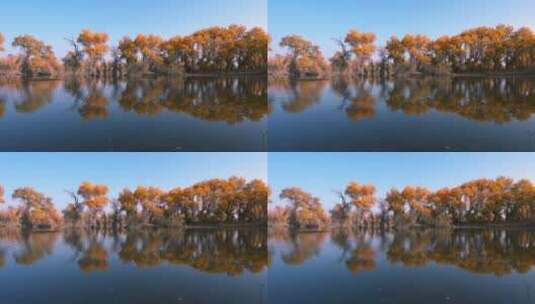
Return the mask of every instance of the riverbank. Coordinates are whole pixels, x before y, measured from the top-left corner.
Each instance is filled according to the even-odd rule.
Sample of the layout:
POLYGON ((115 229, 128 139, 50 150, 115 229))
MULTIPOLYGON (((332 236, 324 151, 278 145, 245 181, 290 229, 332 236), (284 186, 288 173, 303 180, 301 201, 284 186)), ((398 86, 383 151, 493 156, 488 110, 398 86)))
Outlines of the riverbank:
POLYGON ((75 229, 76 230, 105 230, 112 229, 124 231, 136 231, 149 229, 160 230, 158 229, 169 230, 190 230, 201 229, 205 230, 228 229, 267 229, 268 226, 264 223, 243 223, 231 224, 225 223, 223 224, 200 224, 176 226, 141 225, 119 227, 112 225, 98 227, 94 227, 79 225, 72 225, 66 224, 59 227, 47 228, 26 228, 19 225, 0 225, 0 230, 16 230, 35 233, 52 233, 75 229))
POLYGON ((291 82, 302 81, 324 81, 336 79, 376 79, 383 80, 404 79, 402 78, 411 79, 433 78, 442 79, 451 78, 535 78, 535 72, 506 72, 484 73, 448 73, 438 74, 418 72, 410 72, 408 73, 402 73, 393 75, 383 76, 378 75, 376 76, 368 76, 350 75, 346 73, 335 73, 328 76, 316 77, 308 77, 294 78, 286 76, 268 75, 268 79, 271 81, 287 81, 291 82))
POLYGON ((355 231, 373 229, 371 230, 403 231, 417 229, 460 230, 486 230, 490 229, 505 230, 535 230, 535 223, 504 223, 500 224, 474 224, 452 225, 446 225, 442 226, 436 225, 430 225, 418 224, 402 226, 404 225, 370 225, 359 227, 350 226, 346 227, 338 225, 330 225, 325 227, 313 228, 297 228, 282 224, 271 224, 266 227, 270 230, 277 231, 285 230, 302 233, 321 233, 340 230, 353 230, 355 231))
POLYGON ((227 72, 192 73, 170 74, 138 73, 140 74, 129 74, 118 76, 108 75, 96 77, 97 76, 91 76, 80 74, 67 73, 49 77, 40 76, 36 77, 25 77, 19 73, 8 73, 0 71, 0 80, 11 81, 21 80, 28 81, 59 81, 67 79, 85 79, 89 80, 110 79, 144 79, 167 78, 175 79, 188 78, 209 78, 254 77, 267 77, 267 72, 263 71, 227 72))

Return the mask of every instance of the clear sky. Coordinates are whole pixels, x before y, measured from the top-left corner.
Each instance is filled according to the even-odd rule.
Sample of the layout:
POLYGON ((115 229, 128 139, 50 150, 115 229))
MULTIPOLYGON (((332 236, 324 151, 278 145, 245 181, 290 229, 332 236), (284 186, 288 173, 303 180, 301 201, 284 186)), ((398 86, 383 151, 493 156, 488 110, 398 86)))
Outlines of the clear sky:
POLYGON ((5 188, 5 199, 12 206, 11 194, 17 187, 31 186, 53 198, 57 207, 63 209, 70 200, 65 190, 75 191, 81 182, 87 181, 109 185, 111 197, 115 197, 124 187, 134 188, 139 185, 158 186, 164 189, 168 189, 178 186, 184 187, 209 178, 227 178, 235 175, 250 179, 258 178, 267 181, 266 163, 267 153, 261 153, 0 153, 0 182, 5 188))
POLYGON ((45 41, 53 46, 58 56, 63 56, 69 47, 64 38, 77 36, 81 29, 87 28, 97 31, 104 31, 110 34, 112 42, 116 42, 125 35, 134 35, 138 33, 153 33, 168 37, 178 34, 184 35, 205 27, 216 25, 228 25, 234 23, 267 28, 267 0, 111 0, 11 0, 2 2, 0 25, 0 30, 6 37, 6 44, 10 45, 13 38, 21 34, 31 34, 45 41))
POLYGON ((320 198, 327 209, 331 209, 337 201, 335 191, 343 191, 348 182, 370 183, 376 186, 379 197, 383 197, 386 192, 393 187, 401 188, 407 185, 414 185, 425 186, 435 190, 447 186, 454 186, 473 179, 482 178, 495 178, 501 176, 508 176, 516 179, 527 178, 535 182, 535 153, 393 153, 270 153, 268 157, 268 177, 272 190, 272 199, 275 204, 280 204, 278 197, 282 189, 293 186, 298 186, 320 198))
POLYGON ((531 0, 450 0, 444 1, 422 0, 275 0, 268 0, 268 16, 269 30, 273 38, 272 48, 276 51, 281 51, 277 46, 282 37, 292 33, 299 34, 319 44, 327 56, 332 56, 336 47, 331 39, 344 37, 348 29, 353 28, 376 33, 378 37, 378 44, 383 45, 388 38, 393 35, 402 36, 407 33, 420 33, 433 37, 437 37, 444 34, 456 34, 468 28, 484 25, 493 26, 502 23, 510 24, 516 26, 529 26, 535 29, 535 1, 531 0))

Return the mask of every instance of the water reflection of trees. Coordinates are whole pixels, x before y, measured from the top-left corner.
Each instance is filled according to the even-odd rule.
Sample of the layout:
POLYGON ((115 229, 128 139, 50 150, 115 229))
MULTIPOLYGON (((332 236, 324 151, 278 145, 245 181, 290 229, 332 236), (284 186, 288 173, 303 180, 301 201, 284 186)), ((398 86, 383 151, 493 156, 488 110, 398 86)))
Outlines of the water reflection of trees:
POLYGON ((320 101, 324 90, 328 83, 329 82, 323 81, 277 81, 270 83, 270 89, 283 93, 287 96, 282 103, 282 107, 286 112, 293 113, 300 113, 304 111, 320 101))
POLYGON ((59 237, 57 233, 25 233, 21 233, 17 243, 19 245, 17 250, 13 254, 16 264, 31 265, 35 263, 43 258, 52 254, 56 243, 59 237))
MULTIPOLYGON (((440 78, 400 79, 392 81, 368 80, 352 80, 341 78, 332 79, 330 86, 331 90, 340 101, 339 109, 344 111, 347 117, 355 121, 376 116, 377 99, 384 99, 388 107, 393 111, 400 111, 408 115, 421 115, 433 110, 446 113, 453 113, 472 120, 485 122, 506 123, 516 120, 525 120, 530 118, 535 111, 535 79, 531 78, 440 78)), ((289 113, 300 113, 320 102, 327 82, 323 81, 308 81, 302 82, 270 83, 270 87, 282 101, 282 108, 289 113)))
POLYGON ((265 79, 259 78, 219 78, 217 79, 188 79, 184 80, 158 79, 149 80, 145 79, 134 80, 126 83, 126 87, 119 99, 119 103, 122 109, 127 112, 134 112, 139 115, 155 116, 165 110, 180 113, 184 113, 208 121, 221 121, 232 124, 248 120, 253 121, 258 121, 262 119, 268 114, 267 95, 267 84, 265 79))
MULTIPOLYGON (((247 77, 242 78, 232 78, 170 79, 166 78, 150 79, 134 79, 126 81, 86 80, 79 78, 68 78, 64 80, 62 89, 72 100, 72 110, 76 110, 83 119, 88 120, 109 117, 111 101, 117 101, 122 110, 144 116, 153 116, 165 111, 184 113, 200 119, 232 124, 247 121, 258 121, 264 118, 269 112, 269 107, 267 103, 267 80, 260 77, 247 77)), ((0 96, 0 116, 4 113, 7 102, 12 99, 16 110, 23 113, 34 112, 53 101, 54 95, 62 81, 34 81, 32 82, 17 82, 0 85, 4 91, 14 93, 6 96, 0 96)))
MULTIPOLYGON (((267 241, 267 232, 256 229, 229 229, 174 231, 166 230, 154 230, 130 231, 124 234, 102 231, 98 232, 70 229, 63 232, 63 242, 72 254, 72 262, 77 264, 80 270, 87 272, 104 271, 109 268, 111 255, 116 254, 122 262, 140 267, 154 267, 164 263, 189 266, 203 272, 212 273, 224 273, 230 275, 239 275, 247 271, 257 273, 264 271, 268 264, 267 241)), ((53 255, 60 233, 36 233, 20 234, 10 237, 4 233, 0 233, 1 241, 9 240, 17 244, 17 249, 13 254, 16 264, 32 265, 46 256, 53 255)), ((5 264, 5 250, 0 245, 0 265, 5 264)))
POLYGON ((289 265, 300 265, 311 258, 318 255, 325 241, 328 237, 328 233, 306 233, 290 232, 282 230, 275 231, 270 231, 270 239, 276 239, 283 242, 286 245, 284 250, 281 253, 281 257, 284 262, 289 265))
POLYGON ((341 251, 340 261, 344 262, 348 270, 355 274, 364 271, 372 271, 377 267, 376 262, 377 253, 375 247, 374 249, 371 243, 375 236, 375 231, 368 231, 356 234, 351 233, 344 229, 338 229, 332 232, 331 239, 332 241, 341 251))
POLYGON ((241 79, 223 78, 221 79, 196 79, 184 81, 177 85, 170 86, 170 90, 164 96, 162 104, 170 111, 185 113, 204 120, 213 121, 222 121, 233 124, 247 120, 254 121, 258 121, 264 118, 268 114, 269 110, 267 102, 267 80, 260 78, 251 78, 241 79))
POLYGON ((359 81, 354 82, 343 78, 337 78, 332 81, 331 86, 333 90, 342 100, 339 109, 344 110, 348 118, 355 121, 367 118, 371 118, 375 116, 376 112, 376 98, 371 91, 373 87, 373 80, 359 81))
MULTIPOLYGON (((401 264, 408 267, 422 267, 433 263, 445 265, 452 265, 474 273, 485 274, 491 274, 499 276, 514 273, 525 273, 531 270, 535 265, 535 232, 526 230, 498 230, 486 229, 479 230, 412 229, 392 233, 374 230, 365 230, 354 232, 343 230, 332 231, 330 235, 331 242, 339 251, 338 262, 343 263, 347 269, 353 273, 374 270, 377 266, 377 260, 381 251, 385 254, 387 263, 395 264, 401 264)), ((287 265, 301 265, 315 256, 320 255, 328 234, 324 233, 274 233, 270 232, 270 239, 283 243, 281 259, 287 265)))
POLYGON ((5 114, 7 105, 9 100, 13 104, 16 111, 22 113, 32 113, 37 111, 53 101, 55 92, 61 83, 60 81, 11 81, 0 83, 1 92, 0 93, 0 118, 5 114))
POLYGON ((393 87, 389 92, 386 101, 391 110, 400 111, 406 114, 413 115, 423 114, 432 109, 442 112, 454 113, 473 120, 486 122, 507 123, 516 120, 528 120, 535 111, 535 79, 517 78, 481 78, 467 79, 450 78, 440 79, 432 78, 428 79, 416 79, 393 82, 393 87))
POLYGON ((85 120, 89 120, 101 118, 106 118, 108 115, 108 106, 110 102, 104 92, 104 86, 102 83, 95 81, 89 81, 87 82, 78 78, 70 78, 64 81, 64 89, 74 100, 72 108, 77 110, 80 116, 85 120))
POLYGON ((150 267, 165 262, 175 265, 187 265, 204 272, 213 273, 226 273, 230 275, 239 275, 246 271, 255 273, 263 271, 267 264, 267 234, 257 230, 223 230, 203 231, 202 232, 170 233, 163 231, 149 231, 128 233, 119 253, 119 256, 123 262, 132 263, 140 267, 150 267))
POLYGON ((513 273, 524 273, 529 271, 535 264, 533 257, 535 253, 535 234, 530 231, 514 231, 492 230, 466 231, 451 231, 453 232, 417 230, 396 234, 387 254, 389 261, 393 263, 401 263, 408 266, 421 266, 432 262, 440 264, 454 265, 474 273, 501 275, 513 273))

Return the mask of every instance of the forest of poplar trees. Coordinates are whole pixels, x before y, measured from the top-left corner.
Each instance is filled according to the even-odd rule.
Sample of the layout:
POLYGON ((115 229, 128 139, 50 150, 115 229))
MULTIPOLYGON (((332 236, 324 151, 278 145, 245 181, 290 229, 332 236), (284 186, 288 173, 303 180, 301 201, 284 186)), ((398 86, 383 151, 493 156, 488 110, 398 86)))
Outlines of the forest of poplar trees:
POLYGON ((529 179, 516 181, 507 177, 500 177, 496 179, 483 179, 473 180, 454 187, 444 188, 435 191, 419 186, 406 186, 403 190, 392 189, 382 198, 377 198, 375 186, 352 182, 342 191, 338 192, 339 201, 329 213, 323 208, 321 200, 300 188, 295 187, 283 189, 279 197, 286 206, 278 206, 269 210, 269 222, 273 225, 282 225, 300 229, 316 229, 330 226, 367 227, 396 227, 429 226, 444 227, 478 225, 523 225, 527 226, 535 224, 535 186, 529 179))
MULTIPOLYGON (((11 195, 13 201, 8 208, 3 208, 0 212, 0 226, 39 230, 55 230, 64 226, 94 228, 126 228, 151 226, 156 227, 180 227, 200 225, 241 225, 245 224, 258 225, 265 225, 267 221, 267 202, 270 190, 266 183, 260 180, 249 180, 239 177, 233 177, 226 179, 215 179, 205 180, 185 188, 177 187, 168 191, 152 186, 140 186, 135 189, 124 189, 114 198, 110 199, 108 185, 83 182, 76 191, 67 191, 72 200, 61 213, 57 210, 51 198, 31 187, 16 188, 11 195)), ((0 186, 0 204, 5 203, 4 188, 0 186)))
POLYGON ((349 30, 344 39, 333 39, 338 46, 338 51, 327 61, 318 46, 299 35, 288 35, 280 41, 279 46, 287 51, 285 55, 279 54, 269 57, 269 74, 274 77, 307 78, 324 78, 332 74, 340 74, 353 76, 390 77, 388 76, 417 74, 434 75, 469 74, 535 74, 535 34, 530 27, 515 28, 508 25, 499 25, 495 27, 483 26, 466 30, 457 35, 440 37, 435 39, 419 34, 408 34, 401 38, 394 36, 389 39, 384 47, 377 47, 376 36, 373 32, 362 32, 355 29, 349 30))
MULTIPOLYGON (((109 46, 110 36, 104 32, 96 32, 86 29, 81 31, 77 37, 65 39, 71 45, 71 49, 64 58, 58 60, 51 46, 31 35, 16 36, 10 45, 19 52, 0 58, 0 76, 35 78, 57 78, 67 73, 95 77, 135 75, 168 75, 232 73, 265 74, 267 67, 267 52, 270 36, 260 27, 247 28, 241 25, 231 25, 226 27, 218 26, 210 27, 185 36, 175 36, 168 39, 152 34, 139 34, 135 37, 123 37, 116 46, 109 46)), ((0 32, 0 52, 5 51, 5 36, 0 32)))

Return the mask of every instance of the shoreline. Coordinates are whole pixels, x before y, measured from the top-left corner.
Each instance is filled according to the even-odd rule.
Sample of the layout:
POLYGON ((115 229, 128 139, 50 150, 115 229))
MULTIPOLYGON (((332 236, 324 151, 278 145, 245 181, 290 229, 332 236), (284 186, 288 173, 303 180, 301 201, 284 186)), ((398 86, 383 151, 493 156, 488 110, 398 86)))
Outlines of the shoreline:
POLYGON ((434 78, 438 79, 457 78, 535 78, 535 72, 497 72, 495 73, 460 73, 438 74, 414 73, 407 73, 382 77, 381 76, 375 77, 364 77, 352 75, 338 74, 331 74, 330 76, 314 78, 314 77, 297 78, 285 77, 279 77, 271 75, 267 77, 274 81, 327 81, 339 78, 373 79, 390 80, 403 79, 417 79, 434 78))
POLYGON ((338 230, 365 230, 369 229, 376 230, 399 231, 414 230, 482 230, 535 230, 535 223, 517 223, 511 224, 508 223, 504 224, 479 224, 442 226, 434 226, 417 224, 412 226, 384 226, 378 225, 374 226, 354 227, 342 227, 333 225, 316 229, 310 228, 306 228, 302 229, 289 227, 288 225, 269 225, 266 227, 270 230, 286 230, 301 233, 326 233, 338 230))
POLYGON ((148 230, 146 229, 155 230, 174 230, 178 231, 185 230, 197 230, 195 229, 204 230, 229 229, 268 229, 267 225, 263 223, 243 223, 241 224, 210 224, 188 225, 172 227, 168 227, 147 225, 139 225, 131 227, 113 227, 113 225, 106 227, 97 227, 75 226, 64 225, 60 227, 48 229, 34 229, 24 228, 20 226, 7 226, 9 225, 0 226, 0 230, 18 230, 22 232, 41 233, 56 233, 68 230, 109 230, 125 231, 148 230))
POLYGON ((84 75, 72 74, 64 74, 60 76, 50 77, 38 77, 26 78, 21 75, 5 74, 0 74, 0 80, 9 81, 26 81, 30 82, 47 81, 63 81, 67 79, 75 78, 92 80, 111 79, 123 80, 136 79, 159 79, 163 78, 174 79, 197 78, 222 78, 259 77, 268 77, 266 72, 257 71, 259 72, 221 72, 199 73, 190 73, 169 75, 167 74, 148 74, 126 75, 118 77, 111 76, 97 77, 93 77, 84 75))

